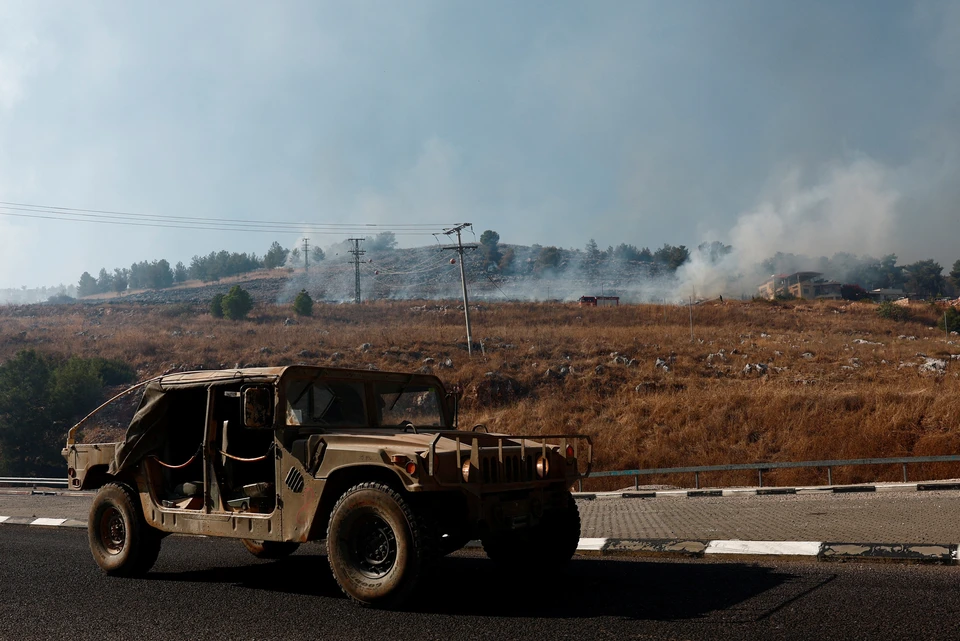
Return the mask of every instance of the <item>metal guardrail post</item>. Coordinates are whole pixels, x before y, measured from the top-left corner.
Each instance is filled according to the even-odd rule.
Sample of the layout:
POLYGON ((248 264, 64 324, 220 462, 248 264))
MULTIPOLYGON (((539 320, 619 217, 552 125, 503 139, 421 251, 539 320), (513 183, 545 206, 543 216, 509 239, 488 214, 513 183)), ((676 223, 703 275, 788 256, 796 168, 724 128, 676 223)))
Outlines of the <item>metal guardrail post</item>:
POLYGON ((639 490, 639 476, 635 474, 634 479, 634 489, 635 491, 639 490))
POLYGON ((828 481, 828 485, 833 485, 832 476, 832 469, 829 465, 827 468, 828 481))
POLYGON ((757 470, 758 474, 758 487, 763 487, 763 472, 762 468, 757 470))
POLYGON ((695 487, 696 489, 700 489, 700 487, 699 472, 695 472, 695 487))
POLYGON ((903 478, 903 482, 906 483, 908 482, 907 466, 906 462, 902 464, 903 478))

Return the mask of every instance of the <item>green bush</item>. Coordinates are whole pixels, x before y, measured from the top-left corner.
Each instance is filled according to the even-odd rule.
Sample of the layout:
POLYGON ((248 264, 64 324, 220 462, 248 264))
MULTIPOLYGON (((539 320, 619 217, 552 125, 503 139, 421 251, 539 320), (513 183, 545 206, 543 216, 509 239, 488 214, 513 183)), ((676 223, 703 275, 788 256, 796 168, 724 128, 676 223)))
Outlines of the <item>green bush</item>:
POLYGON ((312 316, 314 302, 306 290, 301 290, 294 300, 293 307, 295 314, 299 316, 312 316))
POLYGON ((253 303, 249 293, 238 285, 234 285, 221 302, 223 314, 226 318, 233 320, 240 320, 246 317, 253 307, 253 303))
POLYGON ((115 380, 133 376, 132 372, 126 364, 100 359, 82 359, 75 356, 61 363, 34 350, 24 350, 0 366, 0 475, 25 476, 62 476, 65 464, 60 454, 67 429, 100 404, 105 376, 115 380))
POLYGON ((210 312, 213 317, 218 318, 224 318, 224 313, 222 303, 224 298, 224 294, 216 294, 211 301, 210 308, 210 312))
POLYGON ((955 307, 949 307, 942 316, 941 315, 938 321, 938 328, 943 331, 955 332, 954 331, 960 332, 960 313, 955 307))
POLYGON ((877 308, 877 313, 879 317, 896 321, 905 321, 911 319, 911 312, 906 306, 897 305, 890 301, 882 301, 877 308))

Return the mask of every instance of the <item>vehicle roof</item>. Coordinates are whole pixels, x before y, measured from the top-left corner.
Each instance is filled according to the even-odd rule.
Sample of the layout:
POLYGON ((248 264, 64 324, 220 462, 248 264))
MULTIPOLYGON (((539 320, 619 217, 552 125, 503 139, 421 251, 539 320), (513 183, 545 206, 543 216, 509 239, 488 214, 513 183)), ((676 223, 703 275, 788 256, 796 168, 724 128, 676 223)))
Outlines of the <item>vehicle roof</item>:
POLYGON ((218 370, 203 370, 170 374, 159 377, 155 382, 162 389, 202 387, 235 383, 254 382, 273 382, 287 376, 297 377, 305 375, 312 376, 324 374, 334 378, 347 378, 365 380, 409 381, 418 379, 440 382, 435 375, 394 371, 368 370, 322 366, 294 365, 292 366, 244 368, 218 370))

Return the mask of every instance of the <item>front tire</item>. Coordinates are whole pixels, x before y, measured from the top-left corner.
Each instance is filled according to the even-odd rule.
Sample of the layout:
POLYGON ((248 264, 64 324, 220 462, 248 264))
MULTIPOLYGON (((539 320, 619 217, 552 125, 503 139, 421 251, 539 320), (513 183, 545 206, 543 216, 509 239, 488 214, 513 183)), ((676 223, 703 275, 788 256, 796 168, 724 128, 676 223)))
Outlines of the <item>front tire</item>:
POLYGON ((140 576, 149 571, 157 560, 161 545, 161 533, 147 524, 143 515, 138 494, 128 484, 108 483, 101 488, 93 501, 88 522, 88 535, 92 556, 101 569, 109 575, 129 577, 140 576))
POLYGON ((331 514, 327 534, 328 559, 334 576, 344 593, 355 602, 365 606, 396 607, 414 590, 421 573, 432 557, 432 542, 427 529, 401 494, 385 484, 372 482, 357 485, 347 490, 336 503, 331 514))
POLYGON ((276 560, 285 558, 291 555, 298 549, 300 544, 295 542, 282 542, 248 539, 241 539, 241 541, 248 551, 257 558, 268 560, 276 560))

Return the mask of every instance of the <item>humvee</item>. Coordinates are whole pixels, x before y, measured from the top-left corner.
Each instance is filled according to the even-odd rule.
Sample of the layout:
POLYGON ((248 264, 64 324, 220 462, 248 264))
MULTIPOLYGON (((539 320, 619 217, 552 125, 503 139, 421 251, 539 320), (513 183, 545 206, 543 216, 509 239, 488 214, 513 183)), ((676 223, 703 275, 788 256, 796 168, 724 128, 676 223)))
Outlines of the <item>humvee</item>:
POLYGON ((94 560, 109 575, 134 576, 146 573, 157 559, 164 536, 173 533, 237 538, 258 558, 279 559, 292 554, 303 542, 324 540, 333 575, 346 596, 363 605, 390 607, 402 602, 439 558, 478 538, 488 556, 496 562, 548 571, 563 566, 576 551, 580 532, 579 514, 569 489, 588 472, 592 461, 592 440, 580 435, 517 437, 488 433, 481 424, 468 431, 458 430, 457 395, 446 390, 439 379, 431 375, 302 366, 179 373, 150 379, 114 398, 143 389, 140 402, 121 443, 76 443, 77 430, 96 418, 95 412, 70 429, 64 453, 71 490, 98 490, 89 514, 88 537, 94 560))

